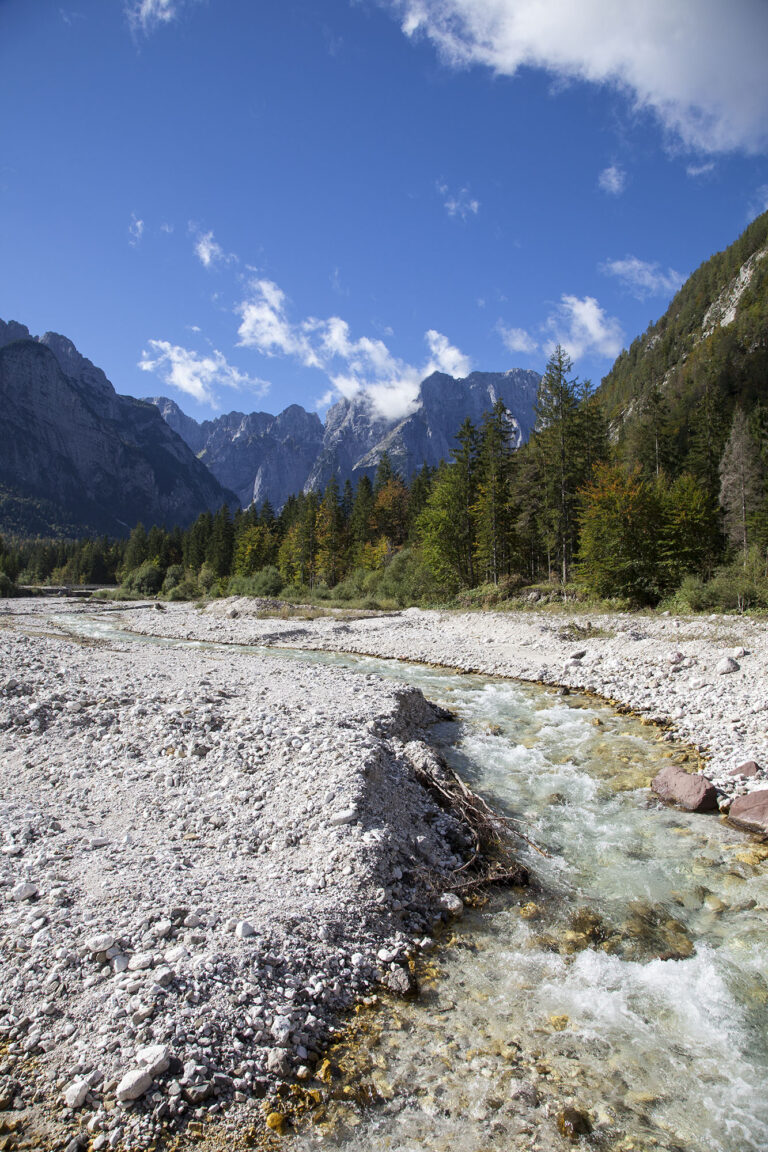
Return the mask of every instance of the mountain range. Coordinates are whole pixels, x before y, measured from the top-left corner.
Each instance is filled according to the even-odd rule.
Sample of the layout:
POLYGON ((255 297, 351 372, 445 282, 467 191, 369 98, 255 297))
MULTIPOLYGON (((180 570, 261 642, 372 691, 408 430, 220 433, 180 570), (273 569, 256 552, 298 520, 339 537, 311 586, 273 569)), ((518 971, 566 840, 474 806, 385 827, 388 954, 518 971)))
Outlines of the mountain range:
MULTIPOLYGON (((198 424, 172 400, 160 396, 148 402, 117 394, 103 372, 80 354, 68 338, 50 332, 36 339, 22 323, 0 323, 0 531, 26 535, 122 534, 137 521, 185 525, 203 510, 269 501, 278 510, 292 492, 323 489, 333 474, 342 482, 374 474, 384 452, 406 480, 422 466, 449 457, 460 425, 467 416, 477 425, 498 398, 509 408, 516 443, 526 442, 533 428, 539 373, 516 369, 501 373, 474 372, 462 380, 437 372, 422 381, 414 410, 399 422, 381 417, 365 394, 337 402, 324 419, 293 404, 278 414, 233 412, 198 424)), ((768 441, 768 211, 757 218, 733 244, 701 265, 678 291, 663 316, 621 353, 597 391, 609 420, 617 456, 630 465, 641 462, 649 446, 671 475, 688 468, 718 490, 718 465, 736 407, 754 414, 768 441)))
POLYGON ((52 332, 36 339, 23 324, 0 322, 0 531, 25 535, 123 534, 138 521, 186 525, 205 509, 213 510, 232 498, 162 418, 156 407, 131 397, 118 395, 102 371, 81 355, 69 339, 52 332))
POLYGON ((450 456, 460 425, 467 416, 477 425, 500 398, 509 410, 513 439, 517 446, 528 438, 535 422, 534 408, 540 375, 533 371, 514 369, 503 373, 475 372, 460 380, 436 371, 421 383, 414 412, 400 420, 386 419, 377 413, 365 394, 339 401, 328 410, 325 421, 293 404, 277 415, 233 412, 199 424, 184 413, 174 401, 162 396, 151 399, 171 427, 223 485, 235 492, 242 507, 267 500, 278 510, 290 495, 305 490, 323 491, 332 475, 355 484, 363 474, 373 477, 385 450, 395 470, 408 480, 425 463, 433 467, 450 456))

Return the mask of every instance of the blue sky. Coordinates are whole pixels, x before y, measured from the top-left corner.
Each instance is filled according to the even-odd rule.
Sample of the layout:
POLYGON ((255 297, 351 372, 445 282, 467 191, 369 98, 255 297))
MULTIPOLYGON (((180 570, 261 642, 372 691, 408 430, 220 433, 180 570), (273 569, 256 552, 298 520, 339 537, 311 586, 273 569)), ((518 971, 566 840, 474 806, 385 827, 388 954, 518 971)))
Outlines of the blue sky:
POLYGON ((0 0, 0 317, 63 333, 104 370, 121 393, 170 396, 197 419, 230 409, 278 411, 291 402, 324 411, 331 399, 365 390, 379 410, 393 417, 407 412, 421 377, 435 367, 461 376, 471 369, 543 368, 555 340, 570 349, 578 375, 600 381, 619 351, 663 312, 680 281, 713 252, 727 246, 768 202, 768 3, 752 0, 479 0, 0 0))

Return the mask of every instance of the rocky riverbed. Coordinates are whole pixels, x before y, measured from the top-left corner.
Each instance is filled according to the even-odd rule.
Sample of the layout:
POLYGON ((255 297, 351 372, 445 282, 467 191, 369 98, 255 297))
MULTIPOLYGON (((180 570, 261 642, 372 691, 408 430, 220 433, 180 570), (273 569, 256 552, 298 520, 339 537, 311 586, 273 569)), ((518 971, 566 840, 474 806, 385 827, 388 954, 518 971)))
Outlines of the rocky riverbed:
POLYGON ((260 1101, 280 1079, 307 1079, 350 1005, 386 987, 407 993, 410 957, 431 945, 430 931, 457 899, 443 894, 469 843, 465 827, 435 804, 414 776, 414 766, 441 771, 427 740, 438 715, 418 691, 336 669, 302 666, 262 655, 239 656, 142 644, 77 641, 51 626, 49 606, 17 602, 0 616, 0 767, 3 787, 0 832, 0 1113, 9 1148, 142 1148, 180 1126, 194 1134, 213 1113, 235 1110, 241 1131, 255 1118, 263 1126, 260 1101))
POLYGON ((768 623, 747 617, 718 616, 678 618, 667 615, 512 612, 458 613, 409 609, 401 613, 352 620, 331 616, 308 619, 279 619, 273 610, 247 598, 214 601, 204 610, 170 606, 162 613, 145 609, 124 614, 126 626, 139 632, 189 639, 354 652, 447 666, 463 671, 517 678, 594 693, 668 729, 668 737, 694 745, 705 760, 704 769, 717 788, 724 808, 735 795, 768 788, 768 623), (738 775, 738 769, 749 763, 748 775, 738 775))
POLYGON ((468 831, 435 805, 416 779, 415 769, 441 771, 432 743, 438 714, 417 691, 335 668, 301 665, 264 653, 80 639, 66 631, 66 618, 97 613, 116 627, 172 640, 323 649, 406 659, 592 691, 669 728, 667 733, 698 746, 723 808, 736 793, 765 789, 768 627, 755 621, 721 618, 678 620, 668 617, 422 612, 350 618, 283 619, 251 601, 229 599, 200 610, 187 605, 133 607, 3 602, 0 613, 0 768, 3 774, 0 873, 0 1103, 8 1147, 141 1148, 181 1128, 193 1135, 218 1114, 239 1132, 264 1123, 263 1101, 282 1079, 314 1083, 318 1059, 351 1005, 386 989, 409 991, 409 960, 430 947, 434 925, 457 907, 442 893, 466 854, 468 831), (749 759, 759 765, 750 777, 731 774, 749 759))

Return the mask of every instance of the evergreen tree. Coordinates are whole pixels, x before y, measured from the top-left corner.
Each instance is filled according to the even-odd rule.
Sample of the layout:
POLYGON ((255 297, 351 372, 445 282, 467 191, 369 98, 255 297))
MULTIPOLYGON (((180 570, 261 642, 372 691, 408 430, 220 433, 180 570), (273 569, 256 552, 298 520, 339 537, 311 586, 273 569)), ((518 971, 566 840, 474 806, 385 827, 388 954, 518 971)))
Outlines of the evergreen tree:
POLYGON ((484 415, 480 435, 480 443, 477 461, 477 495, 472 507, 475 535, 475 552, 480 576, 497 585, 501 576, 509 574, 512 536, 512 517, 510 499, 510 487, 512 450, 509 414, 503 402, 498 400, 490 413, 484 415))
POLYGON ((552 353, 539 386, 536 408, 537 449, 541 457, 548 517, 560 565, 562 582, 567 584, 577 536, 576 508, 577 494, 584 478, 584 463, 580 442, 580 421, 576 379, 569 379, 573 361, 559 344, 552 353))
POLYGON ((592 483, 584 493, 580 514, 579 577, 591 593, 600 597, 627 597, 635 601, 652 602, 659 596, 659 545, 663 514, 658 485, 645 479, 637 468, 628 475, 623 468, 613 465, 601 465, 595 470, 592 483))
POLYGON ((416 523, 421 512, 425 506, 431 490, 433 478, 436 470, 425 462, 420 470, 412 476, 409 490, 408 511, 408 536, 412 538, 415 534, 416 523))
POLYGON ((353 562, 359 563, 364 545, 373 541, 372 517, 374 502, 373 486, 368 476, 362 476, 357 486, 349 522, 349 535, 353 562))
POLYGON ((331 588, 338 582, 342 573, 345 544, 344 520, 339 500, 339 490, 337 478, 333 474, 327 486, 316 516, 317 564, 317 575, 331 588))
POLYGON ((228 507, 225 503, 214 515, 212 529, 206 553, 206 561, 217 577, 222 578, 226 577, 231 573, 234 542, 234 530, 228 507))
POLYGON ((438 580, 467 587, 475 585, 475 531, 474 508, 477 498, 477 480, 479 437, 477 430, 467 417, 457 434, 458 446, 452 452, 453 462, 449 464, 442 463, 433 479, 429 497, 416 525, 425 561, 438 580))
POLYGON ((373 491, 374 497, 394 478, 395 474, 388 453, 384 450, 378 465, 373 485, 373 491))
POLYGON ((758 447, 750 432, 747 419, 741 407, 735 410, 730 434, 720 464, 720 504, 723 509, 726 532, 731 543, 742 550, 746 565, 753 517, 758 514, 765 496, 764 471, 758 447))
POLYGON ((659 559, 663 574, 663 581, 670 590, 677 588, 685 575, 702 574, 710 575, 718 549, 719 535, 717 508, 704 487, 689 473, 683 473, 670 484, 663 475, 658 485, 658 494, 663 512, 663 521, 659 543, 659 559))
MULTIPOLYGON (((123 557, 122 569, 125 574, 137 568, 149 558, 147 533, 142 523, 138 522, 132 530, 128 539, 123 557)), ((62 562, 66 563, 66 557, 62 557, 62 562)))

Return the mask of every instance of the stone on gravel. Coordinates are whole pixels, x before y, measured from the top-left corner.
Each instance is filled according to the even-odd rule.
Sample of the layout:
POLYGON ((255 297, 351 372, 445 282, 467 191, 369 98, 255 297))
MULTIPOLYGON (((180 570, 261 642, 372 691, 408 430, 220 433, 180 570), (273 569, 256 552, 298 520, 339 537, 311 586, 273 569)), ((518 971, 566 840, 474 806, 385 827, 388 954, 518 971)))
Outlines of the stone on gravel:
POLYGON ((440 905, 448 914, 454 917, 459 917, 463 914, 464 908, 464 904, 460 897, 454 893, 450 892, 444 892, 440 898, 440 905))
POLYGON ((21 902, 31 900, 38 895, 38 890, 37 885, 31 882, 20 882, 11 889, 11 896, 14 901, 21 902))
POLYGON ((736 660, 729 656, 725 656, 715 665, 715 672, 720 675, 729 674, 738 671, 740 666, 736 660))
POLYGON ((144 1047, 137 1050, 136 1055, 137 1062, 152 1076, 158 1075, 166 1071, 170 1064, 171 1053, 169 1047, 163 1044, 157 1044, 144 1047))
POLYGON ((768 789, 762 789, 748 794, 736 797, 733 801, 728 812, 729 819, 739 826, 749 831, 760 833, 768 833, 768 789))
POLYGON ((664 801, 675 804, 689 811, 697 812, 717 811, 717 792, 713 784, 704 775, 688 773, 682 768, 676 765, 667 765, 653 780, 651 786, 654 792, 664 801))
POLYGON ((240 939, 245 939, 255 935, 255 930, 251 923, 246 920, 238 922, 235 928, 235 935, 240 939))
POLYGON ((148 1091, 153 1082, 152 1076, 145 1068, 131 1069, 125 1074, 115 1090, 118 1101, 128 1102, 138 1099, 148 1091))
POLYGON ((732 769, 729 775, 734 776, 754 777, 760 774, 760 766, 753 760, 745 762, 735 769, 732 769))
POLYGON ((64 1098, 67 1105, 70 1109, 75 1110, 79 1109, 84 1103, 90 1088, 90 1084, 88 1080, 84 1078, 77 1078, 68 1085, 64 1092, 64 1098))

